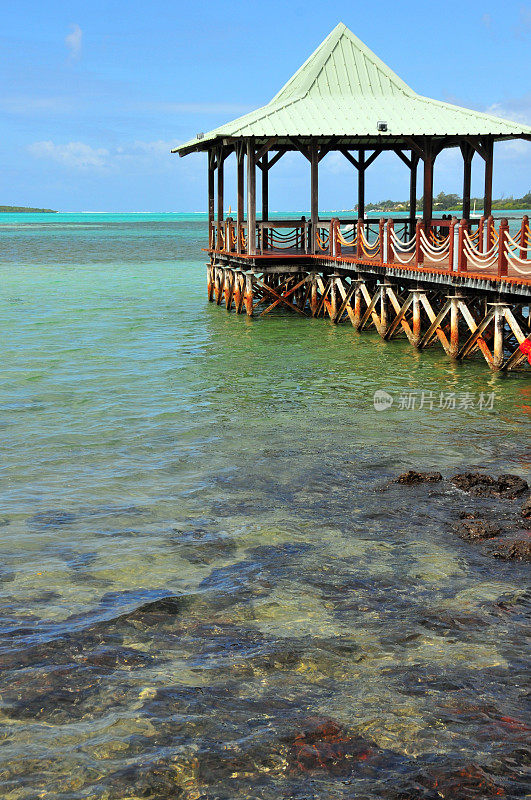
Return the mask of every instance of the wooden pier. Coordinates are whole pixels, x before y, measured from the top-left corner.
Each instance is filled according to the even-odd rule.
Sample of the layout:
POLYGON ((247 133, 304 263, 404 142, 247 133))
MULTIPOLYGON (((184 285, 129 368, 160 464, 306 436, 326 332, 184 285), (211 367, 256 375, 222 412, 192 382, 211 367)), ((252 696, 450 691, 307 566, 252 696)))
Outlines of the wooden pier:
POLYGON ((528 368, 531 361, 531 236, 528 217, 511 226, 506 219, 494 220, 491 214, 494 142, 518 138, 531 139, 531 127, 418 96, 343 25, 339 24, 268 105, 175 149, 181 155, 201 150, 208 153, 209 262, 208 267, 208 299, 239 313, 262 317, 279 308, 304 316, 329 317, 333 324, 349 322, 359 331, 374 329, 387 340, 402 336, 420 350, 438 343, 451 358, 462 359, 481 354, 493 370, 528 368), (366 170, 385 151, 394 152, 409 170, 410 210, 406 218, 367 219, 364 206, 366 170), (310 166, 310 217, 293 220, 269 219, 269 172, 289 150, 302 152, 310 166), (318 207, 319 162, 331 151, 340 152, 357 171, 357 216, 345 219, 320 217, 318 207), (463 219, 433 216, 433 176, 436 157, 446 148, 459 148, 463 159, 463 219), (471 168, 475 155, 484 161, 484 214, 479 220, 470 216, 471 168), (224 216, 224 164, 233 155, 237 170, 237 218, 224 216), (416 218, 417 171, 423 163, 423 218, 416 218), (261 219, 257 220, 257 174, 261 175, 261 219))

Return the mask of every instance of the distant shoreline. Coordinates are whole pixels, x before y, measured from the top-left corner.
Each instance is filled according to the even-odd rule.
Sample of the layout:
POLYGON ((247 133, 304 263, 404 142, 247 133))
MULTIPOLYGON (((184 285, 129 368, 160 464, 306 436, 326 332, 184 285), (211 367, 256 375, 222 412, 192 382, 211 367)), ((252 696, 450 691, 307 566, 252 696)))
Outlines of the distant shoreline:
POLYGON ((51 209, 43 208, 21 207, 13 206, 0 206, 0 213, 59 213, 56 211, 51 209))

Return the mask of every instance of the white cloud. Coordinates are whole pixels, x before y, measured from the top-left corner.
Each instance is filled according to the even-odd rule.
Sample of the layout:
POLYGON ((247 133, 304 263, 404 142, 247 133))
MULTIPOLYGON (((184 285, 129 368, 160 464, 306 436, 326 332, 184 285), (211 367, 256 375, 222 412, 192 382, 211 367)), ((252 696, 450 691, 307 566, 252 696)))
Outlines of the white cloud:
POLYGON ((520 122, 527 125, 531 125, 531 92, 521 97, 509 99, 504 101, 495 103, 485 109, 487 113, 516 122, 520 122))
POLYGON ((501 142, 497 144, 497 155, 502 158, 516 158, 525 163, 531 154, 531 142, 519 139, 501 142))
POLYGON ((0 97, 0 109, 9 114, 24 115, 58 113, 66 112, 71 110, 71 104, 65 97, 39 97, 26 95, 0 97))
POLYGON ((63 145, 49 141, 33 142, 28 148, 29 153, 36 158, 55 161, 67 167, 80 168, 100 168, 106 166, 109 155, 109 151, 104 148, 94 148, 87 144, 82 142, 70 142, 63 145))
POLYGON ((167 141, 163 140, 145 141, 138 140, 111 147, 94 147, 86 143, 78 141, 59 144, 52 141, 39 141, 28 145, 28 151, 33 157, 43 160, 51 161, 61 164, 66 167, 84 169, 118 168, 122 165, 127 165, 128 170, 133 170, 137 167, 155 169, 159 166, 167 166, 170 158, 177 159, 170 154, 171 149, 177 146, 179 142, 175 140, 167 141))
POLYGON ((65 43, 69 51, 69 55, 72 60, 76 60, 80 58, 82 46, 82 28, 77 24, 72 24, 70 27, 70 31, 65 38, 65 43))
POLYGON ((170 141, 159 140, 151 141, 137 141, 118 146, 115 151, 117 156, 125 158, 143 156, 164 156, 169 154, 171 149, 179 145, 174 140, 170 141))
POLYGON ((522 5, 520 8, 518 25, 515 31, 517 38, 525 39, 531 31, 531 6, 526 5, 522 5))

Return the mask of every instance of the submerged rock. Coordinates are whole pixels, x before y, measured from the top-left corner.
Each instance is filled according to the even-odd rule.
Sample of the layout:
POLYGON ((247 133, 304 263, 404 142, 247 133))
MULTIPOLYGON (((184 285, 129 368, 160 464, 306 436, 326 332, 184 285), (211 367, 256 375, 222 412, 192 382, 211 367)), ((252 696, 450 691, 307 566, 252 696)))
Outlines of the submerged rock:
POLYGON ((524 503, 521 509, 521 515, 526 519, 531 518, 531 496, 527 498, 527 499, 524 503))
POLYGON ((401 474, 391 482, 406 485, 413 485, 423 483, 434 483, 442 480, 442 474, 438 472, 419 472, 414 470, 410 470, 401 474))
POLYGON ((378 748, 374 743, 368 742, 359 736, 350 734, 339 724, 333 720, 316 718, 306 720, 303 728, 290 741, 289 754, 290 772, 306 772, 323 771, 333 774, 349 774, 355 767, 356 762, 366 762, 370 756, 378 754, 378 748))
POLYGON ((76 516, 74 513, 60 509, 53 509, 35 513, 29 521, 29 524, 38 527, 52 527, 71 524, 76 520, 76 516))
POLYGON ((490 539, 500 535, 502 531, 501 527, 495 523, 490 522, 486 520, 471 517, 467 516, 454 526, 454 530, 461 538, 474 540, 485 539, 490 539))
POLYGON ((496 550, 493 554, 494 556, 503 560, 531 561, 531 538, 523 538, 519 539, 513 539, 508 541, 500 542, 496 550))
POLYGON ((119 800, 126 797, 150 798, 150 800, 176 800, 184 796, 184 789, 181 783, 180 771, 170 762, 162 760, 146 763, 134 764, 123 768, 112 775, 112 788, 110 796, 113 800, 119 800))
POLYGON ((455 475, 451 480, 454 485, 461 490, 475 496, 482 497, 499 497, 509 499, 514 499, 528 491, 529 487, 526 481, 517 475, 505 474, 500 476, 496 479, 489 475, 477 472, 479 473, 466 473, 455 475))

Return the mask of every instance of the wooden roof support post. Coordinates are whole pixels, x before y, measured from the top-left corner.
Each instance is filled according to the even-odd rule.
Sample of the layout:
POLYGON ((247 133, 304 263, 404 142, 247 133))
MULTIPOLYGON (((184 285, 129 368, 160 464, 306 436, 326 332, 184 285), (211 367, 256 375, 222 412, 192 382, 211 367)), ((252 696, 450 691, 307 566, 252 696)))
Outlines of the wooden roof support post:
POLYGON ((316 240, 318 220, 318 149, 317 145, 314 141, 310 146, 311 181, 310 194, 311 192, 311 253, 316 254, 316 240))
POLYGON ((423 160, 424 162, 423 211, 423 218, 426 228, 433 215, 433 169, 435 157, 432 142, 428 139, 425 144, 423 160))
POLYGON ((417 172, 419 157, 412 149, 411 154, 410 181, 409 210, 409 218, 410 222, 409 239, 413 236, 415 231, 417 188, 417 172))
POLYGON ((250 138, 247 142, 247 253, 254 256, 256 249, 256 159, 254 139, 250 138))
POLYGON ((358 153, 358 220, 363 220, 365 216, 365 151, 360 149, 358 153))
POLYGON ((220 245, 222 240, 221 234, 224 215, 224 162, 223 147, 218 148, 217 163, 217 226, 217 250, 221 249, 220 245))
POLYGON ((236 148, 237 166, 237 244, 237 252, 241 254, 242 244, 242 229, 244 218, 244 164, 245 152, 243 144, 238 144, 236 148))
POLYGON ((484 144, 485 152, 486 156, 485 161, 485 177, 484 200, 484 208, 483 212, 484 216, 488 218, 491 214, 492 208, 492 193, 493 171, 493 139, 487 139, 484 144))
POLYGON ((208 150, 208 222, 209 248, 212 248, 213 244, 213 234, 212 232, 215 215, 215 153, 213 149, 208 150))
POLYGON ((269 154, 265 153, 262 158, 262 220, 268 220, 268 178, 269 170, 268 155, 269 154))
POLYGON ((463 158, 464 167, 463 176, 463 200, 462 217, 468 220, 470 217, 471 193, 471 178, 472 160, 475 152, 473 148, 469 143, 465 142, 466 143, 461 143, 460 147, 463 158))

